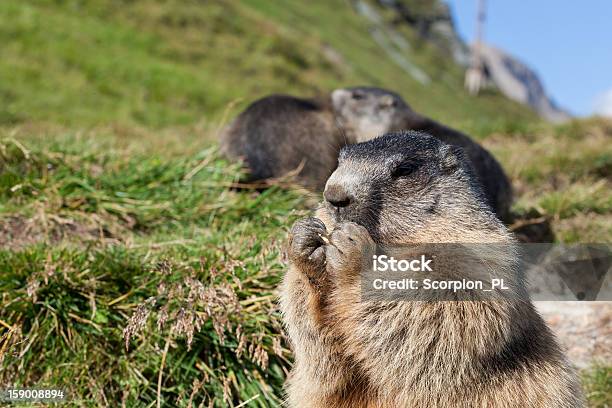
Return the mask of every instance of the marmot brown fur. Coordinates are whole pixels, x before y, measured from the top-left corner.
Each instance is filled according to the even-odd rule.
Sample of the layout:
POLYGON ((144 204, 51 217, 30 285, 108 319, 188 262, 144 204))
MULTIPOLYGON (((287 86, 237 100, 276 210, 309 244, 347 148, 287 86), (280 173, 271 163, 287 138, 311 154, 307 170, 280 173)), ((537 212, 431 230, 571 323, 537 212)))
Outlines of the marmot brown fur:
POLYGON ((390 91, 378 88, 360 87, 339 89, 332 92, 332 104, 341 125, 349 131, 355 124, 359 125, 363 141, 390 131, 413 130, 425 132, 448 144, 462 147, 465 152, 484 191, 487 202, 502 221, 510 221, 510 207, 512 203, 512 190, 510 182, 497 160, 485 149, 465 134, 445 126, 431 119, 414 112, 406 102, 398 95, 390 91), (385 128, 386 123, 379 119, 386 110, 390 110, 394 113, 392 122, 385 128))
MULTIPOLYGON (((553 336, 526 296, 524 283, 517 269, 517 259, 513 239, 484 201, 481 189, 460 149, 445 144, 433 137, 417 132, 402 132, 384 135, 371 141, 344 147, 339 155, 339 166, 327 182, 324 201, 315 218, 300 219, 291 230, 288 248, 290 264, 281 287, 281 308, 295 355, 295 363, 287 383, 288 406, 306 408, 491 407, 576 408, 584 405, 578 380, 559 349, 553 336), (382 301, 362 298, 361 273, 377 248, 394 246, 417 247, 424 243, 486 243, 485 266, 505 280, 511 292, 494 291, 481 299, 478 293, 469 301, 382 301)), ((470 278, 470 269, 459 267, 470 259, 458 258, 441 252, 436 259, 436 273, 441 277, 470 278)))
POLYGON ((233 159, 242 159, 249 173, 249 181, 256 181, 279 178, 295 173, 297 182, 311 189, 322 190, 325 182, 336 166, 338 150, 344 145, 343 136, 336 126, 333 112, 325 100, 303 99, 285 95, 272 95, 255 101, 231 123, 221 136, 221 152, 233 159))
MULTIPOLYGON (((322 191, 326 181, 337 165, 337 155, 342 146, 367 140, 393 129, 403 114, 391 105, 391 101, 382 91, 370 94, 364 90, 368 97, 362 99, 362 105, 372 104, 378 106, 387 105, 383 112, 379 112, 375 118, 359 118, 354 113, 349 117, 344 118, 341 113, 336 112, 329 97, 314 99, 303 99, 285 95, 273 95, 260 99, 253 103, 235 119, 221 135, 221 151, 231 159, 243 159, 249 174, 249 181, 255 181, 280 178, 294 173, 296 182, 312 190, 322 191)), ((373 106, 363 106, 364 110, 373 111, 377 108, 373 106)))

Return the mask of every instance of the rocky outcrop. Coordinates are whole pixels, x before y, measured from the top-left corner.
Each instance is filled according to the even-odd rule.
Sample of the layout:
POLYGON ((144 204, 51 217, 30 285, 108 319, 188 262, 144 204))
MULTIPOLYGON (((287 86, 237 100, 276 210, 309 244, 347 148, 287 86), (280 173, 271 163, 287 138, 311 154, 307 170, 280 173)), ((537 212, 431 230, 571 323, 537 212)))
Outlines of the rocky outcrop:
POLYGON ((612 365, 612 302, 554 302, 534 302, 536 307, 555 334, 571 363, 580 368, 586 368, 596 363, 602 365, 612 365))
POLYGON ((558 107, 547 95, 542 84, 534 70, 533 70, 516 58, 496 48, 489 45, 482 44, 480 48, 480 52, 484 68, 486 79, 491 83, 510 99, 532 107, 539 115, 548 120, 554 122, 562 122, 570 119, 570 115, 566 112, 558 107))
MULTIPOLYGON (((461 38, 456 30, 449 5, 440 0, 425 1, 409 0, 353 0, 353 5, 357 12, 368 19, 370 24, 368 28, 377 44, 387 53, 392 61, 400 66, 417 81, 425 85, 431 81, 428 75, 410 59, 411 46, 396 27, 408 24, 423 40, 435 45, 446 55, 451 55, 455 63, 467 69, 472 60, 472 51, 461 38), (393 10, 383 17, 381 9, 393 10)), ((482 45, 482 58, 484 66, 484 79, 478 70, 478 89, 482 81, 487 86, 496 88, 508 98, 532 108, 545 119, 554 122, 562 122, 572 118, 567 112, 557 106, 553 100, 547 96, 541 81, 533 70, 516 58, 500 50, 488 45, 482 45)))
POLYGON ((470 59, 470 54, 469 49, 458 34, 448 5, 442 1, 421 2, 406 0, 377 0, 378 4, 383 7, 393 9, 397 15, 393 22, 396 24, 408 24, 415 30, 420 37, 434 44, 454 57, 455 62, 463 66, 467 66, 470 59))
POLYGON ((386 52, 390 59, 417 81, 426 86, 431 80, 427 74, 412 62, 410 56, 412 49, 411 45, 404 37, 385 21, 377 10, 364 0, 357 0, 352 3, 356 12, 363 16, 369 21, 369 25, 368 29, 374 41, 386 52))
POLYGON ((595 114, 606 117, 612 118, 612 88, 602 94, 596 98, 594 108, 595 114))

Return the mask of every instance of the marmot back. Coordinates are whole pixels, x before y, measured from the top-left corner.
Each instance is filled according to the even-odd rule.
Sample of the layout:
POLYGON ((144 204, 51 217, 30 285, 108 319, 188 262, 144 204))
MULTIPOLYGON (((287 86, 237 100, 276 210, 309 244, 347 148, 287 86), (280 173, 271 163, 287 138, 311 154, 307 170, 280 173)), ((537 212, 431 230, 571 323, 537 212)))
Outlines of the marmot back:
POLYGON ((243 159, 249 173, 249 179, 253 181, 278 178, 291 174, 296 174, 296 180, 308 188, 319 190, 323 188, 325 181, 336 167, 337 153, 343 144, 342 136, 335 125, 333 114, 325 101, 302 99, 284 95, 272 95, 254 102, 233 121, 221 135, 221 151, 232 159, 243 159))

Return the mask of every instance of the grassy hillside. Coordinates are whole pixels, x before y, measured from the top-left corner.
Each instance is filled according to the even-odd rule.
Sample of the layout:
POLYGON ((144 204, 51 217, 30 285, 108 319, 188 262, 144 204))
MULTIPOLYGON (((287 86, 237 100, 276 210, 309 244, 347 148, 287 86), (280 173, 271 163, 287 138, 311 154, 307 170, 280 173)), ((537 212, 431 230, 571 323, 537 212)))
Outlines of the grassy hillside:
MULTIPOLYGON (((224 120, 247 102, 272 91, 307 95, 350 84, 371 84, 395 88, 417 109, 474 134, 503 162, 517 190, 516 212, 550 220, 558 241, 609 242, 612 235, 611 169, 612 165, 612 123, 601 120, 586 120, 555 127, 539 122, 531 112, 492 93, 475 99, 462 92, 462 72, 437 51, 407 29, 400 29, 412 45, 410 58, 434 80, 427 87, 418 83, 380 51, 366 30, 367 24, 345 1, 238 2, 91 0, 0 1, 0 260, 0 389, 10 386, 60 387, 68 392, 69 406, 154 407, 158 399, 165 406, 278 406, 292 357, 281 329, 275 290, 285 265, 281 244, 293 220, 308 213, 314 198, 296 189, 272 188, 262 193, 230 189, 241 170, 218 156, 213 138, 224 120)), ((612 405, 610 368, 605 365, 586 372, 585 381, 592 406, 612 405)))
POLYGON ((115 147, 112 143, 100 143, 97 134, 57 136, 53 143, 32 149, 9 138, 0 145, 3 173, 0 191, 7 213, 2 214, 0 264, 2 302, 0 306, 0 333, 3 337, 3 356, 0 385, 63 386, 76 406, 115 406, 118 400, 129 406, 143 406, 155 400, 163 349, 168 346, 162 390, 167 406, 186 406, 191 394, 196 402, 215 400, 217 407, 259 396, 254 406, 264 406, 279 401, 280 389, 290 355, 280 333, 280 320, 275 308, 274 290, 282 267, 279 258, 280 240, 303 200, 298 194, 271 190, 263 194, 229 192, 228 186, 239 173, 209 150, 173 156, 115 147))
POLYGON ((279 92, 309 95, 336 87, 366 83, 396 89, 417 109, 457 125, 480 128, 509 126, 518 120, 534 117, 527 109, 493 94, 474 99, 462 91, 463 73, 435 49, 404 30, 414 47, 409 57, 433 78, 429 86, 420 85, 377 46, 367 29, 369 23, 353 11, 348 2, 342 0, 305 2, 294 0, 281 3, 253 0, 241 2, 181 0, 160 1, 84 0, 5 0, 0 3, 0 78, 0 123, 43 121, 81 126, 114 123, 143 125, 154 128, 218 121, 228 103, 237 102, 240 106, 268 93, 279 92))

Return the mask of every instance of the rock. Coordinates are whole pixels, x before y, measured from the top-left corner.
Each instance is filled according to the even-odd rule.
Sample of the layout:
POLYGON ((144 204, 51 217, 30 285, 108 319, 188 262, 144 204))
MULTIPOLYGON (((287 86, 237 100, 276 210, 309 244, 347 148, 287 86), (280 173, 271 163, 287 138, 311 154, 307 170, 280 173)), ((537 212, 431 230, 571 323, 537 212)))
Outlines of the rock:
POLYGON ((463 66, 468 66, 470 59, 470 50, 458 34, 448 5, 440 1, 418 2, 403 0, 378 0, 378 4, 383 7, 391 9, 395 12, 397 17, 394 19, 396 24, 407 24, 414 28, 421 38, 434 44, 443 50, 443 51, 452 55, 455 62, 463 66))
POLYGON ((484 66, 484 71, 487 79, 507 97, 517 102, 530 106, 541 116, 549 121, 557 123, 569 120, 571 117, 568 113, 561 109, 547 96, 543 86, 536 73, 525 64, 516 58, 490 45, 481 44, 480 52, 484 66))
POLYGON ((537 309, 547 322, 555 334, 559 342, 566 353, 571 363, 580 368, 585 368, 595 363, 607 365, 612 364, 612 302, 535 302, 537 309))
POLYGON ((369 29, 375 41, 389 56, 391 60, 400 66, 415 79, 423 84, 429 83, 430 79, 425 72, 413 63, 410 58, 410 45, 396 28, 402 25, 408 25, 424 40, 436 46, 446 55, 450 55, 455 63, 467 69, 466 86, 475 95, 481 87, 493 86, 508 98, 530 107, 547 120, 558 123, 571 119, 571 115, 559 107, 555 103, 546 93, 542 84, 534 70, 516 58, 496 48, 485 44, 481 45, 481 53, 484 70, 468 69, 472 60, 473 49, 467 46, 457 32, 448 4, 440 0, 425 1, 405 0, 353 0, 352 4, 357 12, 368 19, 370 23, 369 29), (386 9, 387 13, 382 13, 380 9, 386 9))
POLYGON ((379 12, 364 0, 357 0, 352 3, 356 11, 370 21, 370 27, 368 27, 374 41, 386 52, 390 59, 416 80, 424 85, 429 84, 431 80, 428 75, 411 61, 409 57, 411 48, 410 43, 398 32, 391 26, 387 24, 379 12))

